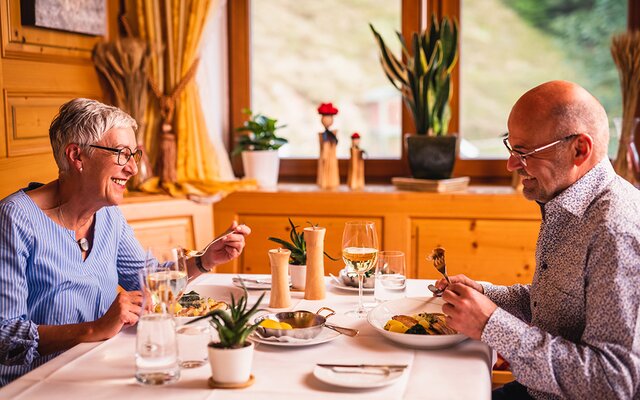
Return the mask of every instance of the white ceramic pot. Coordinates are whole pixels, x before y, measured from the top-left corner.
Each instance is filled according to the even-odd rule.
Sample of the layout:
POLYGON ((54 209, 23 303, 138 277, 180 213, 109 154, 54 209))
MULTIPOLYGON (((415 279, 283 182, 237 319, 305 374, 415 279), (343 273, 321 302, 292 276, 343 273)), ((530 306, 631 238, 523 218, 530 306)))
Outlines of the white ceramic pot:
POLYGON ((258 151, 244 151, 241 153, 243 162, 244 173, 246 178, 256 179, 258 185, 262 188, 276 188, 277 186, 279 169, 279 158, 277 150, 262 150, 258 151))
POLYGON ((209 356, 209 361, 212 373, 212 379, 218 383, 244 383, 248 381, 251 374, 254 345, 252 342, 247 342, 245 347, 237 349, 221 348, 214 347, 210 345, 208 346, 209 356))
POLYGON ((305 289, 306 277, 306 265, 297 265, 289 264, 289 273, 291 280, 291 284, 293 289, 301 290, 305 289))

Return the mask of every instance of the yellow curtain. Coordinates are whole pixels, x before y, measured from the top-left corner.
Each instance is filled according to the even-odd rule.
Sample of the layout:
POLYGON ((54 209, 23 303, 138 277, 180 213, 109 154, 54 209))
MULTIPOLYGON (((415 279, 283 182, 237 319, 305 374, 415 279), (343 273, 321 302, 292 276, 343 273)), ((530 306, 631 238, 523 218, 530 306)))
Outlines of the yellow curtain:
MULTIPOLYGON (((136 0, 139 35, 149 42, 152 48, 151 78, 158 90, 166 96, 175 95, 171 100, 175 105, 172 122, 173 131, 176 136, 176 182, 161 182, 159 178, 153 178, 143 184, 141 190, 153 193, 167 192, 174 196, 226 194, 240 187, 255 187, 255 181, 220 181, 220 169, 213 146, 209 140, 196 83, 194 78, 195 72, 194 66, 198 61, 198 49, 205 23, 211 10, 218 10, 219 0, 136 0)), ((153 161, 158 159, 163 148, 159 145, 161 119, 159 107, 155 106, 148 112, 149 124, 147 148, 153 161)))

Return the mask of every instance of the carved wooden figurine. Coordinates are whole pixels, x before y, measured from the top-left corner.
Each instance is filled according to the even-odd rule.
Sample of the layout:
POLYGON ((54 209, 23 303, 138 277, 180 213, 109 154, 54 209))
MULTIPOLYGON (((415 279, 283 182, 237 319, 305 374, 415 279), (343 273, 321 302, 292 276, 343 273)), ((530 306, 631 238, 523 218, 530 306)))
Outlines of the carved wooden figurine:
POLYGON ((333 189, 339 186, 340 182, 337 156, 336 153, 337 141, 336 131, 329 129, 333 122, 333 116, 338 113, 338 109, 333 107, 332 103, 322 103, 318 109, 318 113, 322 115, 321 122, 325 128, 324 132, 319 133, 320 151, 320 155, 318 160, 317 183, 322 189, 333 189))
POLYGON ((348 187, 353 190, 359 190, 364 188, 364 151, 360 149, 359 142, 360 144, 360 136, 358 133, 354 133, 351 137, 352 143, 350 151, 350 158, 347 181, 348 187))

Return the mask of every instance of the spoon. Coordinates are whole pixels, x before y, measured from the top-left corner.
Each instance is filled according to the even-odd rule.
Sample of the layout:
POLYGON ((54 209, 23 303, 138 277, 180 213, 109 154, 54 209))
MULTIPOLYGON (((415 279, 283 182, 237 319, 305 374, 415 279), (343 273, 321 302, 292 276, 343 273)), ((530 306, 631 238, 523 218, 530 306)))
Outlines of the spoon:
POLYGON ((444 290, 441 290, 432 284, 429 284, 428 287, 429 290, 433 293, 434 297, 441 297, 444 290))

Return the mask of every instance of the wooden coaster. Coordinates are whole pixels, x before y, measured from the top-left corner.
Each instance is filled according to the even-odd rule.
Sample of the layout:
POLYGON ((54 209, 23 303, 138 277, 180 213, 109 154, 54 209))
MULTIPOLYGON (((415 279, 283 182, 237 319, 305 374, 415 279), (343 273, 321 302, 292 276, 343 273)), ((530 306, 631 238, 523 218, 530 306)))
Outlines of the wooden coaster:
POLYGON ((251 374, 249 380, 245 382, 237 383, 223 383, 215 382, 211 376, 208 380, 208 384, 210 388, 215 389, 240 389, 245 388, 251 386, 255 382, 255 378, 253 374, 251 374))

